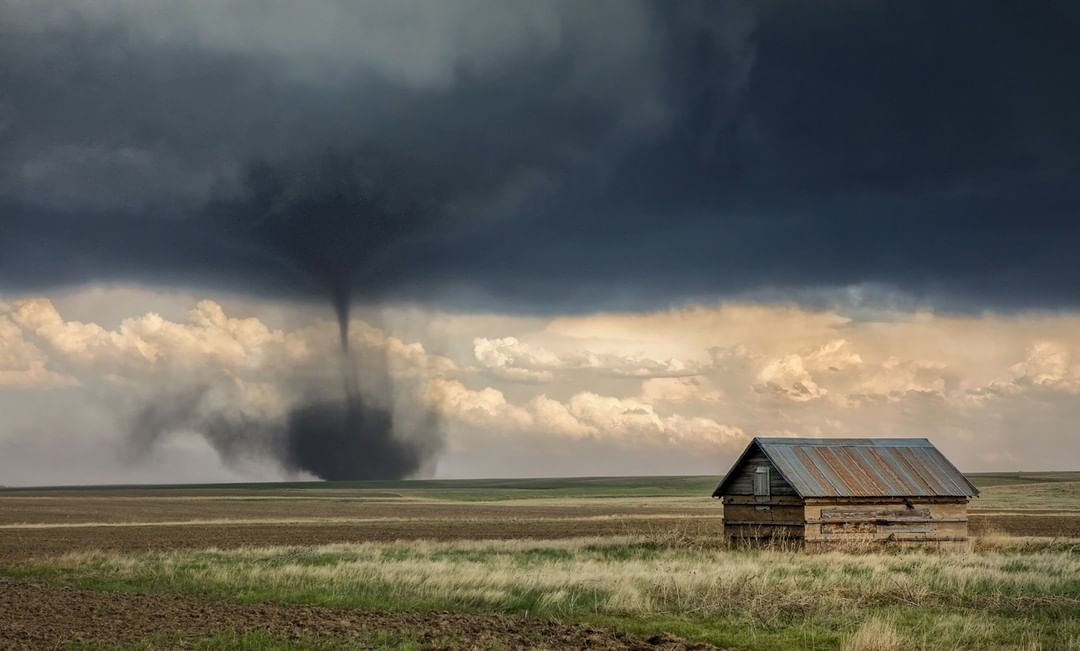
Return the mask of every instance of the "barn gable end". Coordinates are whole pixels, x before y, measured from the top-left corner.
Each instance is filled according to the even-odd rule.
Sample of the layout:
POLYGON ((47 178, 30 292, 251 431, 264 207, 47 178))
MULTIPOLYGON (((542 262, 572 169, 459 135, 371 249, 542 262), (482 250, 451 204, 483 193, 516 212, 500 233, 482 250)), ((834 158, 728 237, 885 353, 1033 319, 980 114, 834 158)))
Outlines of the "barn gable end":
POLYGON ((803 537, 805 528, 805 512, 802 498, 761 446, 754 440, 743 453, 714 492, 714 497, 723 497, 725 525, 725 532, 729 539, 772 539, 799 540, 803 537))
POLYGON ((755 495, 755 476, 759 474, 759 469, 765 467, 769 468, 769 495, 796 496, 797 492, 780 470, 768 457, 755 439, 739 458, 714 492, 712 497, 719 497, 725 495, 755 495))

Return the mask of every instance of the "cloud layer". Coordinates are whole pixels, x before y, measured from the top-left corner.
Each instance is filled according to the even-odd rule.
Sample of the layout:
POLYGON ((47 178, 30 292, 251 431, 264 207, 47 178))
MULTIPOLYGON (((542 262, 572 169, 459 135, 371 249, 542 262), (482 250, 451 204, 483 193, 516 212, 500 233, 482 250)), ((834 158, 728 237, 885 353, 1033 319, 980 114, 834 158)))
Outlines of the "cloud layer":
MULTIPOLYGON (((690 472, 719 473, 753 435, 838 436, 928 436, 966 469, 1054 468, 1079 451, 1073 427, 1080 390, 1080 322, 1073 315, 963 316, 894 311, 868 320, 836 311, 739 304, 642 313, 608 313, 547 319, 430 311, 419 319, 415 308, 385 308, 378 328, 359 315, 350 325, 350 342, 366 392, 394 417, 432 412, 439 423, 411 423, 422 441, 432 425, 445 435, 445 449, 419 472, 444 476, 690 472)), ((40 482, 41 461, 30 474, 20 462, 59 445, 90 445, 122 466, 118 480, 165 458, 190 459, 204 439, 216 478, 298 476, 272 453, 276 434, 302 405, 340 391, 340 370, 335 364, 338 332, 331 318, 313 318, 305 308, 185 297, 173 305, 174 317, 136 313, 109 327, 65 317, 55 302, 42 298, 13 299, 0 308, 0 398, 5 414, 0 433, 7 483, 40 482), (161 429, 146 421, 129 437, 131 417, 149 403, 184 412, 184 418, 162 417, 181 426, 161 429), (223 443, 219 430, 229 424, 254 422, 268 425, 223 443), (41 421, 39 400, 52 404, 48 424, 41 421)), ((92 296, 137 310, 138 292, 115 291, 92 296)), ((95 467, 73 467, 69 481, 97 478, 95 467)), ((78 293, 58 299, 75 309, 88 304, 78 293)), ((173 479, 182 480, 195 470, 180 464, 173 479)))
POLYGON ((1076 315, 1080 282, 1080 88, 1079 8, 1070 4, 1023 7, 992 1, 971 8, 843 1, 810 8, 793 3, 527 0, 389 0, 184 4, 166 0, 0 1, 0 457, 19 482, 49 476, 47 450, 72 445, 120 478, 175 456, 216 476, 267 477, 319 472, 310 460, 343 440, 305 448, 290 431, 394 430, 410 450, 386 450, 399 473, 506 474, 632 472, 715 472, 753 434, 931 436, 966 467, 1045 467, 1075 450, 1080 368, 1076 315), (311 313, 332 303, 337 323, 311 313))
POLYGON ((337 260, 342 247, 358 253, 350 293, 528 313, 587 312, 599 308, 651 309, 676 302, 770 296, 819 305, 828 293, 854 288, 948 309, 1075 307, 1080 235, 1077 231, 1080 91, 1071 80, 1080 61, 1073 39, 1080 11, 1065 3, 1016 11, 1009 3, 982 3, 972 11, 849 1, 812 9, 784 3, 606 2, 365 2, 235 2, 215 8, 159 1, 39 2, 3 0, 0 114, 0 286, 12 292, 99 281, 237 289, 273 296, 325 295, 309 258, 337 260), (282 217, 301 214, 307 263, 281 248, 282 217), (266 192, 291 196, 266 225, 266 192), (335 194, 335 174, 376 205, 335 194), (327 171, 365 161, 360 174, 327 171), (401 206, 400 197, 425 197, 421 205, 401 206))

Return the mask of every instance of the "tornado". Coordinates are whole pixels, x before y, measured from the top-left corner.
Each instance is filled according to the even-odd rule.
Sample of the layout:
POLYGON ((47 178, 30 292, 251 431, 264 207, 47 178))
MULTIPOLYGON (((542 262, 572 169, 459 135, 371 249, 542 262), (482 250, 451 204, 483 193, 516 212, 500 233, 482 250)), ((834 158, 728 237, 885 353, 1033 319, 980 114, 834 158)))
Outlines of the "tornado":
POLYGON ((299 163, 251 163, 242 193, 209 205, 206 218, 216 224, 224 223, 239 247, 254 248, 308 280, 314 294, 328 298, 338 329, 337 361, 326 366, 340 372, 340 381, 328 382, 326 378, 283 378, 295 392, 292 405, 281 422, 268 422, 210 407, 202 387, 155 397, 136 412, 131 421, 131 435, 138 443, 135 449, 147 449, 164 433, 184 429, 199 431, 227 461, 269 455, 282 467, 328 480, 396 479, 411 476, 433 462, 443 445, 437 416, 430 408, 412 401, 407 423, 395 418, 395 385, 384 353, 354 350, 350 343, 350 321, 354 287, 379 271, 380 263, 392 257, 396 247, 421 233, 433 214, 412 202, 413 189, 401 185, 386 160, 368 154, 331 152, 299 163))

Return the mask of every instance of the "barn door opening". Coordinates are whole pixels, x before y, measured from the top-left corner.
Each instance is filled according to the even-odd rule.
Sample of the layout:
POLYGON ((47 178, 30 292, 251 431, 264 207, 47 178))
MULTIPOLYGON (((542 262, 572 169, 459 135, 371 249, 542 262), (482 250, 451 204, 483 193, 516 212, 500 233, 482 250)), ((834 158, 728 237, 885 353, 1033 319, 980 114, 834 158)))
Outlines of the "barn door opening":
POLYGON ((757 466, 753 475, 754 481, 754 494, 757 502, 769 502, 770 498, 770 466, 762 465, 764 466, 757 466))

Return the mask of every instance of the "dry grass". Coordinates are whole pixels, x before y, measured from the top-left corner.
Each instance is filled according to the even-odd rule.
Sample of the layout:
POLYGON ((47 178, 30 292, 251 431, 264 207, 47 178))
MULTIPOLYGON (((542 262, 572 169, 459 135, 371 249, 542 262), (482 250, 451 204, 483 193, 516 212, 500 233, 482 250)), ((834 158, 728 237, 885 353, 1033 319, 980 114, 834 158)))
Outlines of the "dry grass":
POLYGON ((904 642, 894 625, 890 622, 879 618, 871 618, 861 625, 854 635, 843 644, 842 651, 900 651, 905 648, 904 642))
POLYGON ((514 612, 573 619, 620 618, 640 628, 650 622, 676 622, 683 634, 699 635, 725 645, 734 637, 744 646, 770 648, 789 643, 798 630, 818 638, 826 648, 866 649, 1017 648, 1025 632, 1035 631, 1041 648, 1064 648, 1080 635, 1080 557, 1074 544, 1044 540, 1006 544, 999 540, 979 542, 977 551, 950 553, 910 550, 857 553, 832 551, 810 554, 779 549, 729 549, 703 543, 701 538, 665 530, 654 535, 609 536, 559 540, 415 541, 338 544, 310 547, 270 547, 129 554, 102 552, 71 553, 26 571, 87 587, 208 593, 230 598, 402 610, 436 609, 514 612))
POLYGON ((55 562, 57 567, 77 571, 91 569, 115 579, 142 579, 247 592, 286 594, 320 592, 332 596, 376 597, 394 602, 457 603, 485 609, 502 609, 529 594, 547 610, 562 614, 574 612, 583 600, 602 612, 639 615, 720 614, 737 604, 764 620, 800 613, 857 609, 892 604, 957 606, 1012 610, 1049 604, 1080 608, 1080 595, 1069 590, 1080 582, 1080 556, 1066 549, 1029 552, 928 553, 920 551, 860 554, 833 551, 811 555, 772 550, 737 551, 681 548, 659 545, 651 538, 637 536, 545 541, 530 540, 337 544, 311 548, 254 548, 226 551, 172 552, 136 555, 88 552, 65 555, 55 562))

